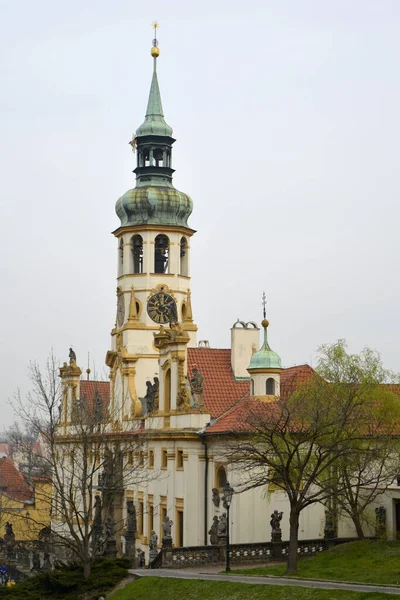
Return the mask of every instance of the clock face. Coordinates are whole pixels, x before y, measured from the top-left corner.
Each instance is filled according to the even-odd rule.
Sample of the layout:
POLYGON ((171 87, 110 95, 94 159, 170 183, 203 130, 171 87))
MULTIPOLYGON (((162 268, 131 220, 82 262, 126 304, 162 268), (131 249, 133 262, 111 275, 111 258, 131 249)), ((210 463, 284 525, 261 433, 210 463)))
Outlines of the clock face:
POLYGON ((153 294, 147 303, 147 312, 151 319, 157 323, 163 324, 171 322, 176 322, 177 316, 176 302, 170 295, 163 292, 159 292, 154 294, 153 294))
POLYGON ((117 322, 119 327, 123 326, 125 315, 125 303, 123 294, 122 294, 118 297, 117 312, 117 322))

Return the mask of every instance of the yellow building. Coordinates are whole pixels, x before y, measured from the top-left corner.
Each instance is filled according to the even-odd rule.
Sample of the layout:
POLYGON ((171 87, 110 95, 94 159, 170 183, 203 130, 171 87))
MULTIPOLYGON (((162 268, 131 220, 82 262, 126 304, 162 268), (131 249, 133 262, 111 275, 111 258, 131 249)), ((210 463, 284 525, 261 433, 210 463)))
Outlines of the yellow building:
POLYGON ((50 526, 51 488, 51 482, 46 478, 33 478, 31 487, 27 482, 22 474, 17 468, 11 458, 0 458, 0 537, 4 537, 6 524, 11 524, 16 541, 37 540, 40 532, 46 527, 50 526))

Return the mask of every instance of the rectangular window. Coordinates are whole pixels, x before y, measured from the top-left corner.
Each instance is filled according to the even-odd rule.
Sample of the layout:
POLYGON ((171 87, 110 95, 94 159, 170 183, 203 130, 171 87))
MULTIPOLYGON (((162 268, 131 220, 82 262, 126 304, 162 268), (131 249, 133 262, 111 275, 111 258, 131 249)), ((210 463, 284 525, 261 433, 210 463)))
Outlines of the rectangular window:
POLYGON ((183 470, 184 466, 183 465, 183 451, 182 449, 178 449, 177 451, 176 462, 176 469, 179 470, 183 470))
POLYGON ((134 465, 133 464, 133 451, 129 451, 127 457, 127 464, 130 466, 134 465))
POLYGON ((163 527, 162 525, 164 521, 167 514, 167 511, 166 506, 161 506, 160 509, 160 532, 159 539, 162 540, 164 534, 163 527))
POLYGON ((141 537, 142 536, 144 532, 144 503, 141 499, 138 504, 138 533, 141 537))
POLYGON ((153 504, 149 503, 148 508, 148 532, 147 536, 150 541, 152 531, 154 530, 154 508, 153 504))
POLYGON ((162 449, 161 458, 161 468, 163 469, 167 469, 168 463, 167 451, 166 449, 162 449))
POLYGON ((152 450, 149 450, 148 461, 148 466, 149 468, 153 468, 154 466, 154 450, 150 449, 152 450))
POLYGON ((144 464, 144 453, 145 452, 141 451, 139 453, 139 466, 143 466, 144 464))

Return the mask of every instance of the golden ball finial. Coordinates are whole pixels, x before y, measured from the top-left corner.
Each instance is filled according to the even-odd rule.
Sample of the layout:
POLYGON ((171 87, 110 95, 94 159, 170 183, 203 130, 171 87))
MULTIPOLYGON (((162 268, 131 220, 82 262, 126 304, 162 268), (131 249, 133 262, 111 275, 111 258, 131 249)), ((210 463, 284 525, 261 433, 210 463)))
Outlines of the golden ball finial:
POLYGON ((158 47, 154 46, 151 49, 151 55, 153 58, 157 58, 159 56, 160 52, 158 47))
POLYGON ((263 319, 261 323, 261 324, 263 328, 267 328, 269 325, 269 321, 267 319, 263 319))

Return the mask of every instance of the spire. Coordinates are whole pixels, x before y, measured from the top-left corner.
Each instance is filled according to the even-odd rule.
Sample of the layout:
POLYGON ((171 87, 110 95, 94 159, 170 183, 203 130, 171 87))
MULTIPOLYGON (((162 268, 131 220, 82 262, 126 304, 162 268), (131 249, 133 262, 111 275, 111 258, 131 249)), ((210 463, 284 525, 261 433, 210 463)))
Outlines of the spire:
MULTIPOLYGON (((165 122, 162 106, 161 96, 158 82, 157 71, 157 59, 160 53, 158 46, 158 41, 156 36, 153 41, 153 45, 151 49, 151 54, 153 58, 153 73, 146 113, 144 122, 136 131, 137 136, 151 135, 166 136, 171 137, 173 132, 172 128, 165 122)), ((153 22, 153 27, 156 35, 157 28, 159 27, 158 22, 153 22)))

